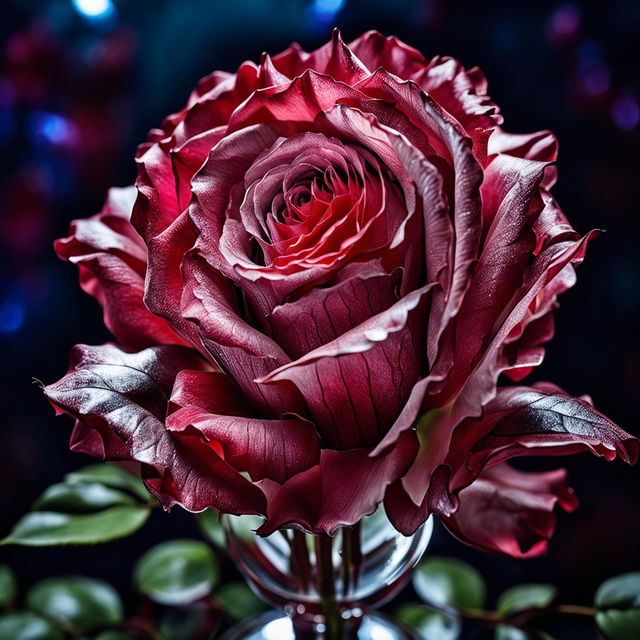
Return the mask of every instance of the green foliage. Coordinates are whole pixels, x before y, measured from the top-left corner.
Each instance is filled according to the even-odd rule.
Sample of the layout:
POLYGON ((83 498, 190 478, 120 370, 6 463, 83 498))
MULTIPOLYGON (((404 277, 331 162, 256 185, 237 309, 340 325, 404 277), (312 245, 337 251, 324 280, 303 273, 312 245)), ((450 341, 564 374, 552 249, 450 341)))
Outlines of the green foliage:
POLYGON ((640 572, 635 572, 618 576, 605 581, 599 588, 596 593, 594 601, 596 606, 603 609, 608 608, 617 608, 640 607, 640 572))
MULTIPOLYGON (((499 614, 507 617, 525 611, 538 609, 542 610, 550 606, 557 594, 557 590, 554 586, 546 584, 523 584, 511 588, 502 593, 498 600, 496 609, 499 614)), ((501 625, 496 628, 495 640, 529 640, 531 636, 518 628, 501 625)), ((537 639, 549 637, 537 630, 535 637, 537 639)))
POLYGON ((193 540, 175 540, 160 544, 148 551, 138 562, 135 569, 135 581, 140 591, 158 603, 169 605, 180 605, 190 603, 209 594, 218 581, 219 573, 217 561, 211 549, 204 543, 193 540))
POLYGON ((426 639, 451 640, 457 640, 460 635, 462 627, 459 616, 442 612, 423 605, 413 604, 408 604, 400 608, 396 613, 396 617, 399 621, 416 630, 426 639))
POLYGON ((596 613, 596 622, 599 629, 604 636, 609 640, 638 640, 640 637, 640 610, 636 609, 622 610, 613 609, 596 613))
POLYGON ((529 636, 523 631, 517 628, 511 627, 505 625, 501 625, 496 628, 495 636, 495 640, 530 640, 529 636))
POLYGON ((117 466, 110 464, 98 464, 84 468, 65 476, 64 482, 49 487, 32 507, 32 511, 21 518, 9 534, 0 544, 16 544, 28 546, 45 546, 75 544, 95 544, 130 535, 144 525, 149 516, 150 508, 149 495, 141 481, 117 466))
POLYGON ((226 549, 226 543, 225 534, 222 527, 219 514, 210 509, 203 512, 196 514, 196 520, 199 526, 201 532, 204 538, 215 547, 222 550, 226 549))
POLYGON ((37 584, 28 592, 26 600, 29 609, 57 623, 62 627, 77 635, 121 623, 124 617, 122 604, 116 591, 108 584, 98 580, 82 577, 59 577, 44 580, 37 584))
POLYGON ((522 584, 509 589, 502 594, 498 600, 496 609, 500 614, 507 615, 524 610, 532 608, 547 608, 555 598, 557 594, 557 590, 554 586, 546 584, 522 584))
POLYGON ((601 633, 609 640, 637 640, 640 636, 640 572, 621 575, 608 580, 600 586, 595 597, 595 605, 599 610, 596 616, 596 623, 601 633))
POLYGON ((483 608, 486 600, 486 587, 483 579, 477 570, 466 563, 456 559, 432 556, 420 563, 413 576, 413 585, 419 596, 426 602, 438 606, 452 605, 457 608, 471 610, 483 608))
POLYGON ((64 477, 67 484, 73 484, 77 482, 84 483, 99 483, 109 487, 126 491, 143 502, 149 501, 151 497, 140 479, 114 464, 106 464, 102 463, 88 466, 68 474, 64 477))
POLYGON ((45 511, 29 513, 19 520, 9 535, 0 544, 17 544, 27 546, 47 546, 73 544, 93 544, 112 540, 132 534, 145 523, 149 515, 148 509, 130 506, 116 506, 96 513, 77 515, 45 511))
POLYGON ((235 583, 227 583, 218 588, 215 593, 215 600, 218 607, 230 620, 239 621, 266 609, 266 604, 254 594, 254 592, 244 583, 237 582, 235 583))
POLYGON ((27 611, 17 611, 9 613, 0 616, 0 640, 63 640, 64 634, 62 630, 46 619, 34 613, 27 611))
POLYGON ((78 483, 71 484, 61 483, 50 486, 33 505, 33 509, 39 511, 54 511, 72 513, 83 513, 95 511, 118 505, 136 505, 135 500, 125 493, 97 483, 78 483))
POLYGON ((217 637, 215 633, 219 624, 219 618, 212 619, 210 607, 202 606, 189 606, 187 607, 175 607, 167 608, 163 613, 160 619, 158 626, 162 640, 189 640, 193 638, 203 638, 205 634, 209 638, 217 637))
POLYGON ((12 603, 15 599, 17 590, 17 582, 13 572, 7 565, 0 565, 0 607, 6 607, 12 603))

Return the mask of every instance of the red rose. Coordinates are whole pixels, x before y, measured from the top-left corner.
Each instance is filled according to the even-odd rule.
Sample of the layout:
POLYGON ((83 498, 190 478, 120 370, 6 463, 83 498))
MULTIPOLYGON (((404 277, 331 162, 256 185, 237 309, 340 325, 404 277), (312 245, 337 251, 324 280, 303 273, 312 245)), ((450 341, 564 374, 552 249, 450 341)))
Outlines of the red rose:
POLYGON ((139 150, 136 204, 130 191, 112 191, 104 211, 93 219, 75 222, 70 237, 56 243, 60 256, 80 264, 82 286, 103 304, 106 324, 127 350, 111 345, 75 348, 69 373, 45 392, 55 406, 78 419, 71 447, 113 460, 137 460, 148 488, 164 505, 264 515, 263 535, 291 523, 318 534, 357 522, 382 502, 397 529, 410 534, 433 512, 462 540, 483 548, 515 555, 540 554, 553 528, 553 505, 572 510, 576 504, 562 471, 538 474, 515 471, 504 461, 518 455, 588 452, 634 461, 639 443, 590 406, 550 385, 497 386, 500 374, 517 382, 540 363, 552 332, 556 297, 572 285, 587 242, 572 229, 549 192, 555 177, 556 140, 551 133, 507 134, 479 69, 466 70, 453 58, 424 59, 420 53, 395 39, 371 31, 346 46, 336 31, 330 43, 308 54, 295 45, 273 58, 265 54, 259 65, 244 62, 235 74, 215 72, 202 80, 181 112, 171 115, 139 150))

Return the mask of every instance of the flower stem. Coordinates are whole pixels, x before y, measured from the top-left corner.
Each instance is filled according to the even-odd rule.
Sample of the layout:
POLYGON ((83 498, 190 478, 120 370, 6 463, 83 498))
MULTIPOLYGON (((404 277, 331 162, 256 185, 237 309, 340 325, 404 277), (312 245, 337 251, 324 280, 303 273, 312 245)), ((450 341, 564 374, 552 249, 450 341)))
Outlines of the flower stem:
POLYGON ((318 575, 318 588, 325 627, 325 640, 342 640, 343 634, 344 621, 341 615, 340 607, 336 599, 335 586, 335 580, 332 553, 333 539, 326 535, 317 535, 315 539, 316 563, 318 575))
POLYGON ((301 592, 305 594, 309 592, 312 580, 312 571, 309 556, 309 551, 307 546, 306 535, 301 531, 297 530, 293 530, 290 542, 292 553, 292 560, 298 577, 299 577, 301 592))
POLYGON ((360 522, 352 527, 342 529, 342 559, 343 573, 342 596, 348 595, 350 589, 355 589, 359 580, 363 560, 361 547, 360 530, 360 522))

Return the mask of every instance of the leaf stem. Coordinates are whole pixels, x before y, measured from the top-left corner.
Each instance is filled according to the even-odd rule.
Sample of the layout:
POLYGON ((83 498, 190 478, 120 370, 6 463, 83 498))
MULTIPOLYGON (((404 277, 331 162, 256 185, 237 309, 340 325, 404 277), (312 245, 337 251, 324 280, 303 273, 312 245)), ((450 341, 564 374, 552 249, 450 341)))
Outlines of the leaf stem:
POLYGON ((573 615, 578 615, 595 617, 599 610, 595 607, 591 607, 579 605, 567 605, 558 605, 547 610, 549 613, 553 613, 573 615))

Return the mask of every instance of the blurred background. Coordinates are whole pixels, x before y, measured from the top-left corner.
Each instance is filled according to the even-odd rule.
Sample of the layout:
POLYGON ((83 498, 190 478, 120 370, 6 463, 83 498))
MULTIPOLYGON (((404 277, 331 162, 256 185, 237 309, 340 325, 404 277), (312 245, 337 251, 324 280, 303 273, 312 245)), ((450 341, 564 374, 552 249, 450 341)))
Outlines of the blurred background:
MULTIPOLYGON (((72 421, 56 418, 31 378, 52 382, 65 372, 68 349, 77 342, 98 343, 109 340, 97 303, 78 288, 76 268, 55 259, 51 240, 65 234, 69 220, 98 212, 108 186, 130 184, 135 178, 134 149, 165 115, 180 108, 197 79, 215 69, 233 70, 245 59, 257 60, 263 49, 275 54, 295 39, 308 49, 321 45, 337 24, 347 41, 372 28, 398 36, 430 57, 436 54, 456 56, 467 66, 479 65, 488 77, 491 97, 502 107, 506 129, 520 133, 550 127, 560 139, 559 182, 554 192, 574 226, 583 233, 597 226, 608 231, 591 245, 576 287, 562 297, 555 339, 534 379, 550 379, 574 394, 590 393, 598 408, 631 432, 639 435, 640 329, 640 77, 637 52, 640 39, 640 4, 637 0, 501 2, 417 0, 0 0, 0 331, 3 413, 0 434, 0 537, 5 533, 43 489, 90 459, 66 451, 72 421)), ((432 552, 462 556, 484 572, 493 593, 520 581, 549 581, 559 585, 563 601, 588 603, 599 582, 613 574, 640 569, 640 477, 637 469, 580 456, 565 461, 582 504, 577 513, 559 518, 558 530, 547 557, 521 561, 490 557, 468 550, 437 527, 432 552)), ((198 535, 190 516, 177 510, 170 515, 155 513, 149 526, 130 539, 92 548, 35 549, 1 548, 0 561, 13 565, 25 585, 53 573, 82 573, 107 579, 127 595, 132 561, 153 543, 170 537, 198 535)), ((590 633, 571 620, 557 638, 588 638, 590 633)), ((471 630, 469 637, 483 637, 481 630, 471 630)))

